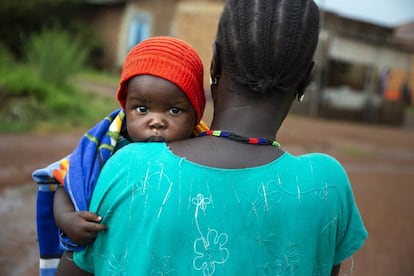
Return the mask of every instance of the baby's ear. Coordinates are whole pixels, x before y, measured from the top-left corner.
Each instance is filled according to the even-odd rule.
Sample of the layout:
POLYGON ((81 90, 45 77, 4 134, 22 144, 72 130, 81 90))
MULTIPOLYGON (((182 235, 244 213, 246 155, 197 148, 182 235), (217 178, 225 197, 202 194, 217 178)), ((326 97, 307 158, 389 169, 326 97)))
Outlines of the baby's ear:
POLYGON ((304 94, 306 89, 312 81, 314 73, 315 63, 313 60, 309 65, 307 69, 306 73, 304 77, 299 83, 297 87, 296 92, 299 97, 298 98, 304 94))

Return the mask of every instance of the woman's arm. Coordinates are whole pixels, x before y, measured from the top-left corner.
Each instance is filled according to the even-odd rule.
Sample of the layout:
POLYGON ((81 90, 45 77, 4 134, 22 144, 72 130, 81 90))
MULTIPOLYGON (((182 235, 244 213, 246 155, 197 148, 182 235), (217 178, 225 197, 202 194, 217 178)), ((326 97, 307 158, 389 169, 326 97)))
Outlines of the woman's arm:
POLYGON ((340 268, 341 264, 337 264, 339 265, 335 265, 332 269, 331 274, 331 276, 335 276, 339 275, 340 268))
POLYGON ((64 252, 58 266, 56 276, 70 276, 74 275, 83 276, 87 276, 94 275, 81 269, 73 262, 73 256, 72 252, 64 252))

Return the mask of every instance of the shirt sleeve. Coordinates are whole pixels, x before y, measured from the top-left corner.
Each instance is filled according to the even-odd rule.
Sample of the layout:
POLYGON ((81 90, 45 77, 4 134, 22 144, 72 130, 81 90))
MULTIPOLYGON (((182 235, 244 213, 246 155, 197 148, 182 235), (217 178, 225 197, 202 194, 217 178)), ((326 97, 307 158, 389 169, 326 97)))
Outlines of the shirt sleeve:
POLYGON ((343 176, 338 178, 339 183, 340 201, 338 220, 338 227, 336 247, 335 251, 334 264, 337 265, 353 254, 362 247, 368 235, 356 203, 350 182, 346 173, 342 166, 338 162, 338 169, 343 172, 337 174, 343 176))
MULTIPOLYGON (((90 202, 89 211, 99 214, 103 217, 102 223, 107 224, 108 210, 113 202, 117 198, 104 198, 110 188, 116 186, 114 185, 122 186, 125 173, 127 169, 121 155, 118 152, 122 152, 125 147, 123 147, 108 160, 101 171, 99 176, 90 202)), ((97 268, 102 260, 100 257, 100 253, 97 252, 97 248, 102 249, 102 238, 103 232, 100 232, 94 242, 90 244, 83 250, 74 252, 73 255, 74 263, 80 268, 91 273, 96 272, 97 268)))
POLYGON ((157 149, 161 147, 160 143, 134 143, 121 148, 112 156, 108 160, 103 167, 100 173, 90 202, 89 211, 93 212, 102 216, 102 223, 108 226, 107 231, 99 232, 94 242, 88 245, 84 250, 74 252, 73 257, 75 264, 80 268, 91 273, 98 273, 101 269, 103 264, 107 263, 112 248, 119 242, 113 232, 109 233, 111 229, 109 225, 112 219, 112 211, 117 210, 122 215, 123 205, 129 203, 122 197, 128 195, 130 187, 128 183, 131 172, 131 166, 135 167, 148 159, 146 148, 150 147, 157 149), (133 151, 129 149, 132 145, 133 151))

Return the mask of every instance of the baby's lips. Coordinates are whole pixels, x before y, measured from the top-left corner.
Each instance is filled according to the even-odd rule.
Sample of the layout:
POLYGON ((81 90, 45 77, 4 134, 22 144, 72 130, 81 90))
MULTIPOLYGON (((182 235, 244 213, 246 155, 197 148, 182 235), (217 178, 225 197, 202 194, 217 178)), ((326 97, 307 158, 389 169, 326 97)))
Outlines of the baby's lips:
POLYGON ((150 136, 147 140, 147 142, 164 142, 167 140, 162 136, 150 136))

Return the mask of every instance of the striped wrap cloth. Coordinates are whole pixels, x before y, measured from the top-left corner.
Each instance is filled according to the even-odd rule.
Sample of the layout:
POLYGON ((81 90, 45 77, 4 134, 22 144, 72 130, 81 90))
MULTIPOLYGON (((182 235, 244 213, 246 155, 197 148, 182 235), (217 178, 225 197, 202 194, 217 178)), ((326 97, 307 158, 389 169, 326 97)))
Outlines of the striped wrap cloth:
POLYGON ((53 200, 55 191, 58 185, 63 185, 73 203, 76 211, 88 210, 89 203, 101 168, 113 153, 118 140, 125 116, 124 112, 120 108, 111 113, 87 132, 80 140, 78 145, 72 153, 61 160, 57 161, 42 169, 35 170, 32 175, 33 180, 38 184, 37 200, 36 205, 36 217, 38 241, 40 258, 39 269, 41 276, 51 275, 55 275, 57 266, 64 250, 79 250, 83 248, 73 242, 58 229, 55 222, 53 214, 53 200))

